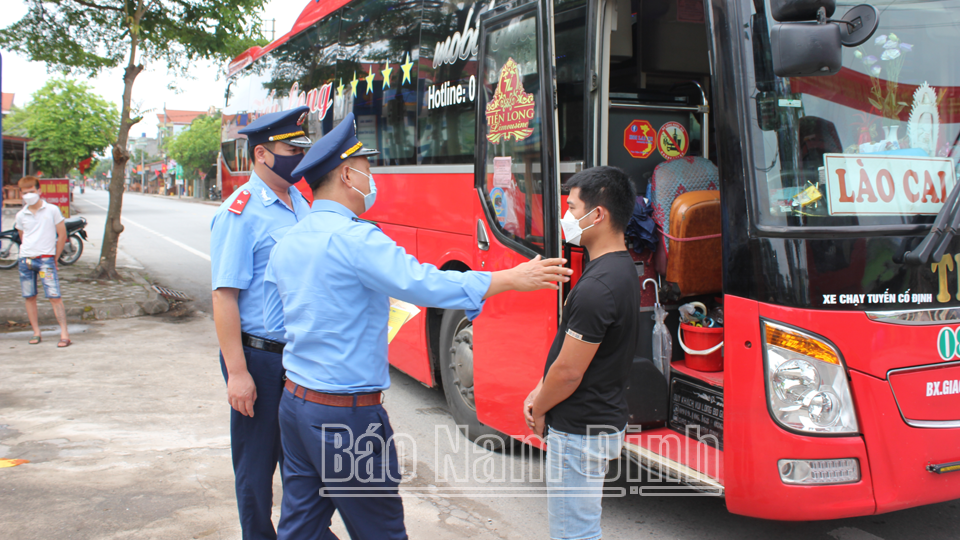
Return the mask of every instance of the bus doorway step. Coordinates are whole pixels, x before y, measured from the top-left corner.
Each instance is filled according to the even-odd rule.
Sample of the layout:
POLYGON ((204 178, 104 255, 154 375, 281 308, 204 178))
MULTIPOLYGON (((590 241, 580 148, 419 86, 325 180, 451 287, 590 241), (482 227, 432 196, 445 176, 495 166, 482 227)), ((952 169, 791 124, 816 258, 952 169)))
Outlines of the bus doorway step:
POLYGON ((687 486, 704 495, 711 496, 723 496, 725 492, 723 481, 723 452, 668 428, 659 428, 638 433, 627 433, 625 440, 623 453, 634 464, 648 473, 648 482, 644 483, 643 489, 647 491, 664 490, 675 490, 682 486, 687 486))

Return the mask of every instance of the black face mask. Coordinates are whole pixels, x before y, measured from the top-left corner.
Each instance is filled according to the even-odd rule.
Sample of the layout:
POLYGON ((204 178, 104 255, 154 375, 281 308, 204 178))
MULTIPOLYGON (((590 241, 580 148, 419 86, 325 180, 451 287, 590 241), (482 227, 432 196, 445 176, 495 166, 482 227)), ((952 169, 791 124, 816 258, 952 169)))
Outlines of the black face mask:
POLYGON ((289 183, 294 185, 300 178, 292 178, 292 172, 300 163, 304 157, 304 153, 293 155, 279 155, 272 152, 264 147, 265 150, 274 156, 274 167, 267 166, 270 170, 289 183))

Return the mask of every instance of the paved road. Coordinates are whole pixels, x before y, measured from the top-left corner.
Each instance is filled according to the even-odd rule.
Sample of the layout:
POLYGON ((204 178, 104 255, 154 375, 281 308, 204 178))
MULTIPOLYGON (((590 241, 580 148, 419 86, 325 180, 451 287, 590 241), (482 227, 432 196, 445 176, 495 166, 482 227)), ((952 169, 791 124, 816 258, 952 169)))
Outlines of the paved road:
MULTIPOLYGON (((518 479, 508 484, 527 492, 542 490, 538 461, 541 454, 526 447, 526 454, 506 455, 483 452, 455 434, 454 422, 446 413, 443 392, 428 387, 392 369, 393 387, 387 392, 386 407, 397 432, 409 435, 416 443, 416 455, 408 455, 407 468, 416 467, 416 477, 404 485, 407 490, 436 495, 435 500, 445 524, 479 532, 490 528, 499 536, 514 538, 545 538, 546 506, 544 497, 481 497, 459 498, 446 489, 457 488, 462 494, 504 484, 498 478, 518 479), (464 482, 453 481, 455 474, 468 477, 464 482)), ((741 517, 727 513, 722 499, 702 497, 657 497, 629 495, 631 484, 622 479, 609 483, 612 488, 625 488, 627 496, 607 498, 604 503, 604 537, 610 539, 667 538, 743 539, 750 538, 864 540, 914 538, 957 539, 955 523, 960 522, 960 500, 878 516, 822 522, 779 523, 741 517)), ((204 204, 130 194, 124 198, 125 232, 121 235, 119 264, 142 265, 151 276, 165 284, 192 294, 202 311, 209 311, 209 221, 217 208, 204 204)), ((107 201, 106 192, 89 192, 75 195, 75 205, 90 222, 94 244, 84 257, 97 257, 107 201)))
MULTIPOLYGON (((213 205, 185 200, 128 193, 124 197, 122 219, 125 229, 120 237, 118 265, 143 267, 150 276, 165 286, 188 293, 195 301, 199 310, 209 313, 211 309, 210 282, 210 222, 217 208, 213 205)), ((85 248, 83 259, 95 262, 99 257, 108 203, 108 192, 87 190, 82 195, 75 191, 73 206, 88 222, 87 230, 91 240, 85 248)))

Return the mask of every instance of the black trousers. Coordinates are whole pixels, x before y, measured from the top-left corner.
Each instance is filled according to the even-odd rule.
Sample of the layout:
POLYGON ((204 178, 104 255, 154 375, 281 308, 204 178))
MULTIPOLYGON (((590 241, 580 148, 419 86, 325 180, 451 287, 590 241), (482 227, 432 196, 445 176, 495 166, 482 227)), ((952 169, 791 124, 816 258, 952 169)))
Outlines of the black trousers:
MULTIPOLYGON (((231 408, 231 444, 233 464, 235 473, 235 487, 243 540, 275 540, 277 536, 271 517, 273 502, 273 477, 278 465, 282 466, 283 459, 278 416, 279 403, 283 393, 283 378, 282 353, 272 353, 243 346, 247 368, 256 386, 257 398, 254 404, 254 417, 248 417, 231 408)), ((221 368, 226 382, 228 376, 221 352, 221 368)))

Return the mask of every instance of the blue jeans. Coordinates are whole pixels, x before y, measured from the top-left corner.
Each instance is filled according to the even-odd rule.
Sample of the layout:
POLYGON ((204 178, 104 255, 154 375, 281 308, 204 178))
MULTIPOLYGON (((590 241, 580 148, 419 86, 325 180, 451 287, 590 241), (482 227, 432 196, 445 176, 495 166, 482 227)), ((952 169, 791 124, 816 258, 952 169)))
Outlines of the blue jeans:
POLYGON ((606 434, 587 435, 569 434, 549 428, 547 439, 546 483, 548 491, 548 507, 550 538, 556 540, 593 540, 601 538, 602 491, 609 461, 618 457, 623 445, 624 431, 606 434))
POLYGON ((37 284, 37 277, 41 280, 46 299, 56 299, 61 297, 57 271, 56 262, 52 256, 42 258, 21 258, 17 261, 23 298, 29 298, 36 297, 38 293, 37 284))

